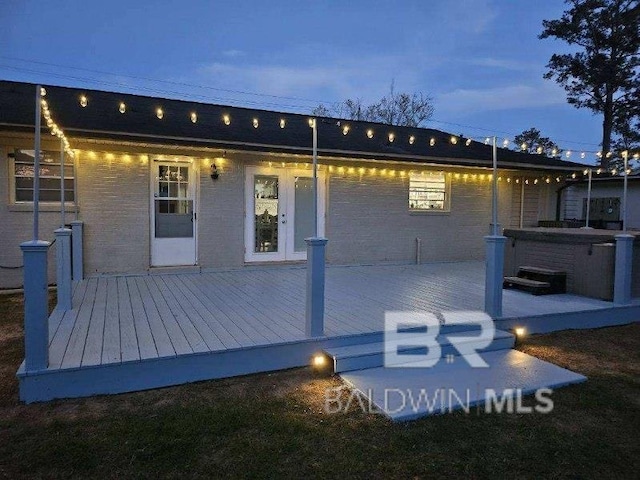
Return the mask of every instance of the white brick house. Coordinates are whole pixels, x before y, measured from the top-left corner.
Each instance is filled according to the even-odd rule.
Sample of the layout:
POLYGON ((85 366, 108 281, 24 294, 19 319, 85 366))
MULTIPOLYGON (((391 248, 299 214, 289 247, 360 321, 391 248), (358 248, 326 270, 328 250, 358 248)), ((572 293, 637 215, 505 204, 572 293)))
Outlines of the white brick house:
MULTIPOLYGON (((68 220, 78 218, 84 222, 84 265, 87 275, 117 272, 139 272, 158 267, 191 265, 205 269, 237 267, 258 262, 288 262, 305 260, 303 237, 309 236, 311 135, 307 116, 70 88, 47 87, 47 101, 58 124, 64 129, 76 156, 66 170, 68 220), (79 100, 82 95, 88 100, 84 107, 79 100)), ((484 253, 483 236, 488 233, 491 216, 491 147, 479 142, 435 130, 329 119, 318 124, 319 138, 321 234, 328 238, 327 261, 334 264, 359 264, 445 261, 480 259, 484 253)), ((29 239, 32 211, 34 100, 35 85, 0 81, 0 242, 0 267, 20 267, 20 242, 29 239)), ((556 218, 557 191, 567 178, 583 169, 581 164, 499 149, 499 224, 504 227, 536 226, 538 221, 556 218)), ((45 191, 41 196, 41 230, 46 240, 60 224, 60 176, 58 140, 48 134, 43 137, 45 191)), ((22 281, 22 270, 1 268, 0 288, 18 287, 22 281)))

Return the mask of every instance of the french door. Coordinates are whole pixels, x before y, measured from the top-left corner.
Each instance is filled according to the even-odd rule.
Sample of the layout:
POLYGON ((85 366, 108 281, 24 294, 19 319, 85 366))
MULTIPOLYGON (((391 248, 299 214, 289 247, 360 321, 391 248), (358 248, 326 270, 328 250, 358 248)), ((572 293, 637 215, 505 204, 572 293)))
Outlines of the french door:
POLYGON ((153 161, 151 167, 151 190, 152 194, 151 203, 151 266, 171 266, 196 265, 196 232, 195 187, 194 169, 191 163, 177 162, 153 161))
MULTIPOLYGON (((314 214, 313 179, 311 170, 264 167, 247 167, 245 181, 245 262, 300 260, 306 260, 306 244, 304 239, 314 235, 314 214)), ((325 196, 325 187, 324 176, 318 173, 318 236, 324 235, 325 196)))

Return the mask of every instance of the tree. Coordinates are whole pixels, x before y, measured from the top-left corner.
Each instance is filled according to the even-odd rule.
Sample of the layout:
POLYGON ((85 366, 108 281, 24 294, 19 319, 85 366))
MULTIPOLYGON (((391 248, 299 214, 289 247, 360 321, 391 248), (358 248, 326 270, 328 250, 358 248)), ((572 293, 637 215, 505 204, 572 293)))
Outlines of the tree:
POLYGON ((543 137, 540 131, 535 128, 529 128, 531 129, 525 130, 514 138, 514 149, 523 152, 533 154, 543 154, 550 157, 559 155, 562 151, 555 142, 554 142, 548 137, 543 137))
POLYGON ((564 0, 569 6, 560 19, 543 21, 544 30, 538 37, 542 39, 551 37, 562 40, 577 49, 575 53, 553 54, 548 64, 545 78, 554 80, 566 89, 568 103, 578 108, 587 108, 603 117, 601 166, 608 169, 614 127, 640 100, 640 6, 638 0, 564 0))
POLYGON ((434 110, 432 98, 422 93, 396 93, 392 80, 389 94, 383 97, 378 102, 368 105, 363 104, 362 99, 349 99, 334 104, 329 107, 321 104, 312 111, 313 116, 333 116, 341 118, 385 123, 391 125, 418 127, 432 117, 434 110))

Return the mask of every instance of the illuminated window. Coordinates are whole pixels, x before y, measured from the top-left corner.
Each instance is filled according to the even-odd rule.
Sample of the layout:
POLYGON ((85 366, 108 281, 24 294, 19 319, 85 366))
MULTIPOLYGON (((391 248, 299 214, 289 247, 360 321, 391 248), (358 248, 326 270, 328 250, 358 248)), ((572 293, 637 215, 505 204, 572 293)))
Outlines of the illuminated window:
POLYGON ((409 192, 408 203, 410 211, 449 211, 449 205, 450 187, 445 172, 422 172, 420 173, 411 173, 409 179, 409 192))
MULTIPOLYGON (((11 171, 12 199, 14 203, 33 203, 34 163, 34 150, 15 150, 13 154, 9 155, 12 165, 11 171)), ((59 203, 61 198, 61 175, 60 152, 54 151, 42 151, 40 162, 40 178, 39 201, 44 202, 59 203)), ((65 202, 74 202, 74 177, 73 160, 67 156, 65 160, 64 172, 65 180, 65 202)))

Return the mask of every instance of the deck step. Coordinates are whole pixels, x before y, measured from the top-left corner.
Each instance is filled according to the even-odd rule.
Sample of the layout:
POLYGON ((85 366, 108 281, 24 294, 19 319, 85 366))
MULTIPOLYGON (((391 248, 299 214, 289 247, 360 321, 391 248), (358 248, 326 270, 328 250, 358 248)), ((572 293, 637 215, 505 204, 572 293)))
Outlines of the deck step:
MULTIPOLYGON (((334 372, 338 373, 383 366, 385 362, 385 352, 393 352, 393 346, 387 345, 383 341, 356 344, 345 346, 324 349, 324 353, 333 360, 334 372)), ((478 330, 457 331, 443 335, 438 335, 437 340, 440 346, 440 358, 459 355, 458 349, 451 344, 451 337, 463 337, 467 338, 464 343, 471 346, 478 343, 478 330)), ((479 352, 509 349, 514 346, 514 336, 507 331, 496 330, 492 343, 484 349, 478 349, 479 352)), ((430 353, 426 347, 418 346, 398 347, 398 353, 401 358, 399 364, 415 362, 418 358, 430 353)), ((410 337, 408 343, 413 339, 417 344, 420 338, 419 333, 414 336, 410 337)))
MULTIPOLYGON (((400 368, 379 367, 343 373, 341 377, 350 387, 364 396, 363 405, 371 404, 394 421, 406 421, 429 415, 446 413, 463 408, 472 414, 472 406, 481 409, 487 399, 491 403, 492 397, 510 399, 506 405, 517 406, 523 396, 530 394, 541 388, 554 388, 585 381, 586 377, 557 366, 516 350, 501 350, 484 353, 483 358, 488 364, 489 368, 472 368, 465 361, 441 362, 430 368, 412 368, 410 364, 400 368)), ((531 405, 537 403, 533 399, 524 403, 531 405)))
POLYGON ((551 293, 551 284, 548 282, 519 277, 513 277, 505 277, 503 283, 504 288, 509 288, 522 290, 537 295, 542 295, 551 293))
POLYGON ((520 278, 542 282, 546 282, 550 285, 548 293, 555 294, 566 293, 567 273, 566 271, 533 266, 520 266, 518 269, 517 277, 520 278))

